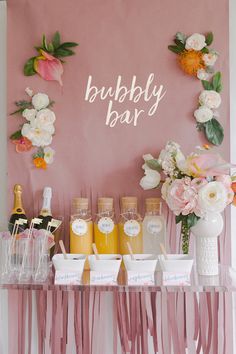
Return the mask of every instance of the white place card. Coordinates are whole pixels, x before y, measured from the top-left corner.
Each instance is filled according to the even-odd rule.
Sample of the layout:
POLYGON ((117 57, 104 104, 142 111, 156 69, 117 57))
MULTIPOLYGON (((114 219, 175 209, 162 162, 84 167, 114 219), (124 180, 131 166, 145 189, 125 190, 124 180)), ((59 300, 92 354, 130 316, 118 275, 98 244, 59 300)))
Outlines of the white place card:
POLYGON ((91 269, 90 274, 90 284, 93 285, 117 285, 117 273, 106 271, 108 272, 103 271, 105 272, 93 271, 91 269))
POLYGON ((164 286, 176 286, 174 285, 181 286, 190 286, 191 284, 190 277, 190 273, 180 272, 179 273, 173 272, 169 272, 163 271, 162 276, 162 281, 164 286))
POLYGON ((58 285, 81 285, 82 281, 82 272, 72 272, 57 270, 55 274, 55 278, 54 283, 58 285))
POLYGON ((131 271, 127 271, 127 281, 128 285, 141 285, 154 286, 155 284, 155 277, 154 272, 143 272, 131 271))

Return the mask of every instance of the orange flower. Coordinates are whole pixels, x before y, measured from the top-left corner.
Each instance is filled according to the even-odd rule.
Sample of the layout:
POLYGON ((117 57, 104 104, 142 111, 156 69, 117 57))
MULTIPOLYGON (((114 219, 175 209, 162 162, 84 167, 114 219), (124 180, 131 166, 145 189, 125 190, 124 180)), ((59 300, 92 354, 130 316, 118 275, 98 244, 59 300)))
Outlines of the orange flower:
POLYGON ((19 152, 24 152, 28 151, 32 148, 32 144, 30 140, 29 139, 25 137, 21 137, 21 138, 16 140, 12 140, 12 143, 16 145, 16 152, 21 153, 19 152))
POLYGON ((38 157, 34 159, 33 158, 33 162, 36 168, 46 169, 47 168, 47 164, 43 158, 42 157, 38 157))
POLYGON ((185 51, 181 53, 178 59, 181 67, 184 72, 190 75, 192 75, 196 76, 199 69, 205 69, 206 66, 205 65, 203 59, 203 53, 200 51, 188 50, 190 51, 185 51))

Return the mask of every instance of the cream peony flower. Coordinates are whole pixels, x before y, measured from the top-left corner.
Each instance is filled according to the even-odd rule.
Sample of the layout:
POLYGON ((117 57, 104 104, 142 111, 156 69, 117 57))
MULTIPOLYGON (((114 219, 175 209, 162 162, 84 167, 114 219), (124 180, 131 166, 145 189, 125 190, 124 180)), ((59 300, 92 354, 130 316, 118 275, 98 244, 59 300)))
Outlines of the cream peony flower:
POLYGON ((22 116, 27 120, 30 121, 34 119, 35 119, 37 112, 35 109, 26 109, 22 112, 22 116))
POLYGON ((208 80, 210 75, 204 70, 206 69, 198 69, 197 74, 197 78, 200 80, 208 80))
POLYGON ((55 122, 56 117, 54 113, 54 112, 49 109, 41 109, 37 114, 35 119, 32 123, 35 127, 46 130, 52 134, 54 134, 55 130, 53 123, 55 122))
POLYGON ((204 106, 204 105, 211 109, 216 109, 220 106, 221 102, 221 97, 219 93, 213 90, 206 90, 202 91, 199 97, 199 101, 200 105, 204 106))
POLYGON ((140 184, 141 187, 145 190, 153 189, 157 187, 158 187, 159 184, 161 179, 160 173, 159 173, 156 171, 150 169, 146 169, 145 172, 145 176, 141 179, 140 184))
POLYGON ((55 151, 55 150, 50 147, 45 147, 44 150, 44 160, 45 160, 47 164, 52 164, 54 159, 55 151))
POLYGON ((212 119, 213 117, 213 111, 209 108, 206 106, 201 106, 196 110, 194 112, 194 116, 199 123, 204 123, 212 119))
POLYGON ((38 111, 47 107, 48 107, 49 103, 50 103, 48 95, 43 93, 36 93, 32 98, 32 104, 37 111, 38 109, 38 111))
POLYGON ((198 206, 201 211, 206 213, 209 212, 222 212, 225 208, 227 205, 228 198, 227 191, 225 187, 222 182, 214 181, 212 181, 207 184, 201 188, 199 189, 198 196, 198 206))
POLYGON ((206 46, 205 37, 204 35, 196 33, 195 33, 186 39, 185 49, 190 50, 200 51, 202 49, 206 46))
POLYGON ((22 128, 22 132, 21 130, 22 135, 29 139, 32 143, 33 146, 37 146, 38 147, 43 146, 47 146, 51 144, 52 140, 52 135, 47 130, 31 125, 33 124, 25 123, 22 128))
POLYGON ((208 53, 203 55, 203 60, 206 66, 214 66, 215 63, 218 57, 218 54, 214 52, 210 52, 208 53))

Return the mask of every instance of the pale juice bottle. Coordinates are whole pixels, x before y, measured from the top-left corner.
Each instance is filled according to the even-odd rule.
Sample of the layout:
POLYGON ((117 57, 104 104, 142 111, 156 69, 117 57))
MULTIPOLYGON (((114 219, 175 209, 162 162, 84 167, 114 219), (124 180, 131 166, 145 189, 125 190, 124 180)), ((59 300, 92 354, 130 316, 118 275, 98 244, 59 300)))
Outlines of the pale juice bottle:
POLYGON ((145 215, 143 222, 143 243, 144 253, 153 254, 161 254, 160 243, 162 243, 165 247, 166 239, 166 223, 164 218, 162 214, 162 204, 160 198, 147 198, 145 201, 146 210, 145 215))
POLYGON ((114 214, 113 202, 113 198, 107 198, 103 197, 98 199, 98 212, 96 220, 94 224, 94 241, 97 247, 98 253, 105 254, 118 254, 118 229, 114 214))
POLYGON ((119 224, 119 230, 120 250, 120 254, 130 254, 127 246, 127 242, 129 242, 133 252, 137 254, 141 254, 143 250, 142 227, 142 221, 140 216, 138 213, 137 197, 121 197, 121 216, 119 224))

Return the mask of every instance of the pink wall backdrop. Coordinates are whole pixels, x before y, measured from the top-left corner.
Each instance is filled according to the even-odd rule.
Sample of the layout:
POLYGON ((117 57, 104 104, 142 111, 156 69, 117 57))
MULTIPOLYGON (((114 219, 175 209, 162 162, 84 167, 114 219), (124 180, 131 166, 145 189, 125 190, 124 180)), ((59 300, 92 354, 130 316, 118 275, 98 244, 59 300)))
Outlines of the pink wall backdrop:
MULTIPOLYGON (((55 101, 54 110, 56 114, 56 134, 51 145, 56 151, 55 161, 46 171, 34 169, 31 160, 31 153, 17 154, 13 145, 9 141, 8 156, 9 196, 9 209, 12 204, 12 188, 15 183, 21 183, 25 189, 24 200, 25 208, 30 216, 38 212, 42 188, 46 185, 52 186, 54 191, 53 202, 53 210, 56 215, 68 215, 71 198, 83 194, 91 195, 94 202, 98 195, 110 195, 116 197, 126 194, 134 194, 142 198, 155 192, 143 192, 139 186, 139 180, 142 175, 142 154, 149 152, 155 154, 164 146, 167 140, 173 139, 182 145, 185 153, 189 153, 195 146, 205 142, 203 136, 197 132, 192 114, 197 104, 198 95, 202 88, 200 82, 183 74, 176 62, 176 56, 166 48, 178 30, 190 34, 196 32, 205 33, 212 30, 215 36, 214 47, 220 54, 216 69, 222 71, 224 87, 222 95, 223 103, 220 109, 220 120, 225 130, 225 141, 219 149, 227 160, 229 156, 229 120, 228 21, 228 0, 177 1, 173 0, 126 1, 122 0, 93 0, 81 1, 43 0, 39 1, 25 0, 8 0, 8 114, 14 110, 14 101, 24 98, 24 89, 29 86, 36 92, 45 92, 55 101), (89 74, 93 76, 93 82, 97 87, 106 86, 115 86, 118 75, 122 75, 122 83, 129 87, 133 76, 137 75, 137 83, 144 88, 150 72, 155 74, 155 84, 162 84, 167 92, 153 117, 148 117, 147 112, 153 100, 147 104, 142 99, 135 105, 126 99, 123 103, 115 104, 116 109, 121 113, 127 109, 133 112, 134 108, 146 110, 136 125, 117 124, 113 129, 105 125, 106 114, 109 100, 96 99, 94 103, 87 102, 84 98, 89 74), (26 78, 23 74, 23 66, 26 60, 35 54, 34 46, 40 43, 43 32, 50 38, 56 30, 60 30, 63 41, 79 41, 76 56, 67 58, 63 78, 63 89, 55 82, 47 82, 36 76, 26 78)), ((8 135, 17 130, 20 118, 8 116, 8 135)))

